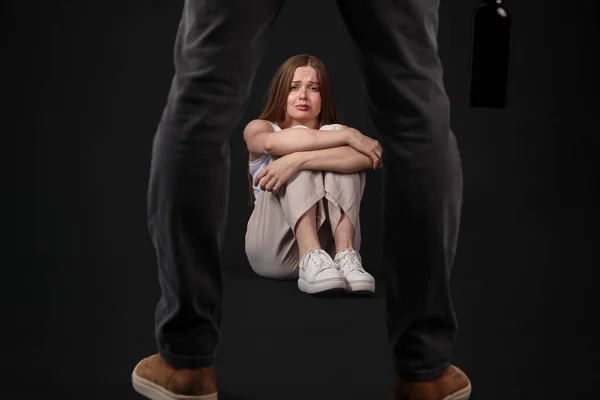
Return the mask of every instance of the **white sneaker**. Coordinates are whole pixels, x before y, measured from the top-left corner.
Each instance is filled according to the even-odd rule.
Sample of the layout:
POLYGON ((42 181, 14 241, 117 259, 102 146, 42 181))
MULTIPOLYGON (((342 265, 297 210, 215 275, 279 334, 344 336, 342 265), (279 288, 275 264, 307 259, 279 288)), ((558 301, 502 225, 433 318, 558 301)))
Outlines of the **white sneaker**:
POLYGON ((348 249, 344 249, 337 253, 334 260, 339 265, 346 282, 346 289, 348 292, 359 293, 375 293, 375 280, 373 276, 364 270, 361 257, 358 251, 349 247, 348 249))
POLYGON ((299 271, 298 288, 303 292, 311 294, 332 291, 343 291, 346 286, 344 278, 339 269, 339 267, 332 259, 326 251, 321 249, 311 249, 302 256, 299 262, 299 271))

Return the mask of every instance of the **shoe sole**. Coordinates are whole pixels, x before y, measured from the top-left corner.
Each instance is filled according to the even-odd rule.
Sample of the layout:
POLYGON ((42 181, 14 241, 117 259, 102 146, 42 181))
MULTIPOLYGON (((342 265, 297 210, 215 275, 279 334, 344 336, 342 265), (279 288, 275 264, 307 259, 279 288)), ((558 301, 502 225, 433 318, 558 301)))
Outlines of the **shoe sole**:
POLYGON ((325 293, 330 293, 343 292, 346 287, 345 281, 342 279, 334 279, 328 280, 321 282, 309 283, 305 280, 300 278, 298 280, 298 287, 300 291, 310 294, 325 293))
POLYGON ((470 396, 471 392, 471 386, 470 381, 468 385, 468 386, 464 388, 457 392, 445 397, 443 400, 468 400, 470 396))
POLYGON ((218 400, 218 394, 214 393, 205 395, 180 395, 173 393, 158 385, 139 376, 135 372, 142 361, 136 365, 132 374, 132 385, 135 391, 144 396, 152 400, 218 400))
POLYGON ((351 294, 362 295, 369 295, 375 292, 375 282, 347 282, 346 287, 346 291, 351 294))

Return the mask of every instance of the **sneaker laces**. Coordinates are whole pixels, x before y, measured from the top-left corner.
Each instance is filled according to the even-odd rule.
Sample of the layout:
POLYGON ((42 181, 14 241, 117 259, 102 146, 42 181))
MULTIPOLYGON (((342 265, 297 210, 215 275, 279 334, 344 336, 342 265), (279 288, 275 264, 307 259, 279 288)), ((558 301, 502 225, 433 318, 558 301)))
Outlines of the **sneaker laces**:
POLYGON ((324 250, 320 249, 315 250, 317 251, 312 251, 307 255, 305 263, 313 262, 317 267, 319 272, 332 268, 337 269, 336 265, 328 260, 326 255, 322 253, 328 254, 324 250))
POLYGON ((349 249, 347 250, 343 250, 339 258, 340 260, 340 266, 342 270, 348 269, 348 273, 353 270, 357 270, 364 271, 361 259, 357 251, 353 249, 349 249))

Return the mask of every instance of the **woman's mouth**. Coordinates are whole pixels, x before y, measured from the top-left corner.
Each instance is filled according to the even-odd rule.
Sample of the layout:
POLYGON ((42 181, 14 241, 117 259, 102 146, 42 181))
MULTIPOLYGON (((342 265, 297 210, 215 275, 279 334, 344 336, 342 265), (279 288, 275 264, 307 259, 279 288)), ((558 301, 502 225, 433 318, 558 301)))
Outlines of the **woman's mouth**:
POLYGON ((311 107, 307 106, 299 106, 295 107, 302 111, 306 111, 311 107))

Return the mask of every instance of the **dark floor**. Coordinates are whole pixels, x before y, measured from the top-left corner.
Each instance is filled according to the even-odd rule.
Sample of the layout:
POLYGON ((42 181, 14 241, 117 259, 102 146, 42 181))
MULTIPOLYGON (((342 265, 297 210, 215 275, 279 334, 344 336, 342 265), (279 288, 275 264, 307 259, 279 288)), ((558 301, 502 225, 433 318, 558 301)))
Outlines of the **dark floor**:
MULTIPOLYGON (((487 229, 473 230, 476 221, 465 219, 461 250, 458 254, 452 283, 455 305, 461 328, 454 352, 454 362, 467 372, 473 383, 473 399, 591 398, 596 389, 598 351, 597 336, 585 318, 594 310, 588 293, 594 284, 591 278, 592 247, 586 245, 584 234, 570 230, 583 217, 594 226, 598 226, 600 214, 585 210, 559 213, 553 221, 543 220, 544 212, 531 210, 528 218, 511 219, 507 214, 490 215, 487 229), (497 235, 511 226, 516 229, 502 239, 497 235), (546 230, 548 222, 555 226, 551 232, 546 230), (558 263, 565 269, 549 268, 558 263)), ((390 399, 392 366, 387 347, 382 291, 384 284, 375 259, 366 253, 364 264, 377 272, 378 291, 374 297, 317 298, 298 292, 295 281, 271 281, 257 277, 242 264, 226 267, 225 317, 217 363, 221 399, 258 400, 295 399, 390 399)), ((140 298, 118 308, 108 292, 105 304, 98 304, 94 321, 80 313, 81 332, 72 332, 77 323, 51 336, 64 345, 72 344, 62 359, 60 350, 47 344, 45 354, 56 359, 40 358, 22 371, 9 370, 9 399, 53 399, 64 398, 141 399, 129 385, 131 370, 138 360, 154 352, 152 316, 156 291, 140 285, 140 298), (44 371, 54 378, 52 383, 44 383, 44 371)), ((68 310, 81 310, 74 302, 68 310)), ((28 331, 32 339, 36 332, 28 331)))

